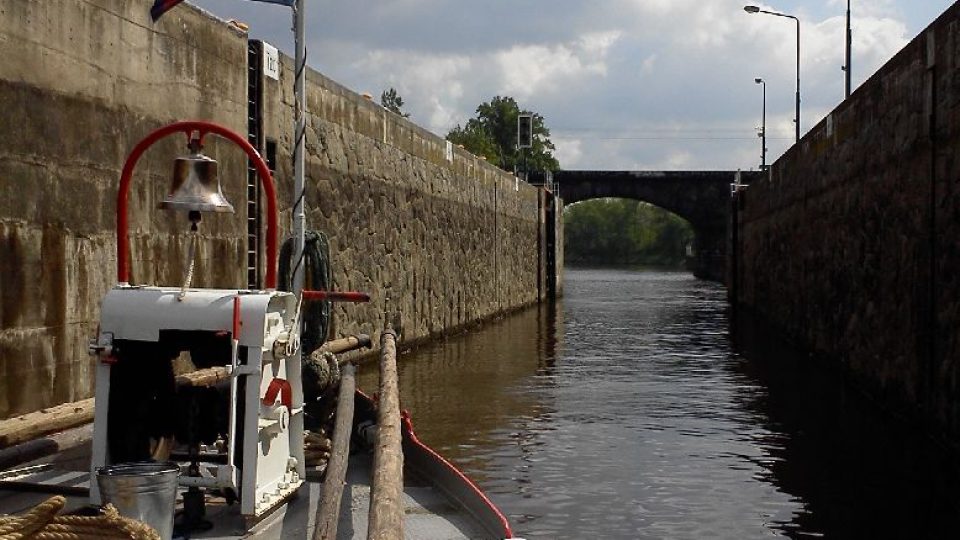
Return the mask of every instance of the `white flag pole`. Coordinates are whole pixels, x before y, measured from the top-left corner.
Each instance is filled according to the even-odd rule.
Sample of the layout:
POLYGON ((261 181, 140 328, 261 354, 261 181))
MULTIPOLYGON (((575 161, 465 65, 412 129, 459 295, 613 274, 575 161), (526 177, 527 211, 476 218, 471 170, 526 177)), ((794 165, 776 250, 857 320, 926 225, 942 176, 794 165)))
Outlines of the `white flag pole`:
POLYGON ((295 128, 293 214, 293 235, 294 247, 292 285, 294 294, 299 295, 304 285, 304 273, 303 260, 305 224, 305 182, 304 178, 305 150, 305 122, 306 118, 305 97, 306 59, 304 0, 296 0, 294 6, 295 56, 295 102, 294 106, 295 128))

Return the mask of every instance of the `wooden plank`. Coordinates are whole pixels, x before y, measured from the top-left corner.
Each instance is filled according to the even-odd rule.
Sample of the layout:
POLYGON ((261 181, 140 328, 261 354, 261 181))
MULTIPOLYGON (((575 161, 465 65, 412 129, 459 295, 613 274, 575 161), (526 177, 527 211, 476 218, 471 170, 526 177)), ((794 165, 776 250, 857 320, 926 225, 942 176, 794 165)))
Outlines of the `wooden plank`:
POLYGON ((80 426, 56 433, 51 434, 6 448, 0 449, 0 470, 18 466, 27 462, 73 449, 89 442, 92 438, 93 428, 92 423, 87 423, 80 426))
MULTIPOLYGON (((0 449, 5 449, 41 438, 46 435, 71 429, 94 421, 94 401, 92 397, 81 401, 72 402, 6 419, 0 421, 0 449)), ((176 377, 177 386, 211 386, 228 378, 226 367, 215 367, 182 374, 176 377)), ((10 466, 6 454, 0 453, 4 459, 0 459, 4 466, 10 466)), ((56 451, 56 444, 47 444, 56 451)))
POLYGON ((176 376, 176 386, 182 386, 208 387, 228 378, 226 367, 218 366, 194 371, 181 374, 176 376))
POLYGON ((66 430, 92 421, 94 416, 94 397, 89 399, 64 404, 0 421, 0 448, 4 448, 35 439, 50 433, 66 430))
POLYGON ((317 525, 313 534, 313 540, 333 540, 337 538, 337 529, 349 454, 350 439, 352 431, 354 413, 355 375, 356 370, 354 364, 348 364, 343 367, 338 399, 335 424, 333 435, 333 446, 328 465, 315 520, 317 525))
MULTIPOLYGON (((94 401, 93 397, 80 401, 72 402, 6 419, 0 421, 0 449, 6 448, 37 439, 45 435, 70 429, 94 421, 94 401)), ((225 367, 215 367, 182 374, 176 377, 177 384, 183 386, 210 386, 228 378, 225 367)))
POLYGON ((325 342, 319 349, 324 352, 331 352, 335 354, 339 354, 350 351, 362 348, 367 348, 371 346, 371 340, 369 336, 365 334, 359 334, 325 342))
POLYGON ((396 355, 396 336, 392 329, 387 329, 381 335, 381 346, 379 400, 377 412, 377 439, 374 449, 374 467, 372 483, 371 504, 369 514, 368 540, 403 539, 403 462, 400 409, 396 355))

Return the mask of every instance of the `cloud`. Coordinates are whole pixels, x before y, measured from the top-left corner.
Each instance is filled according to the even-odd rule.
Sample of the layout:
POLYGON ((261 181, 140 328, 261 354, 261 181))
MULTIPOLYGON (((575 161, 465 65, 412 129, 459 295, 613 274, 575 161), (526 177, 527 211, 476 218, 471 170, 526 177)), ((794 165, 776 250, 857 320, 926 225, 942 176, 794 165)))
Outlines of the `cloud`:
POLYGON ((427 127, 442 135, 456 124, 462 124, 472 115, 476 105, 496 95, 511 95, 523 104, 543 95, 563 91, 584 77, 605 77, 607 70, 605 59, 608 51, 619 40, 619 32, 589 33, 573 41, 550 46, 520 45, 476 55, 457 53, 429 53, 405 50, 377 50, 364 53, 358 60, 349 64, 346 69, 360 77, 375 73, 386 75, 373 88, 394 86, 404 98, 409 110, 422 122, 426 119, 427 127), (482 86, 470 83, 478 80, 485 82, 482 86))
POLYGON ((575 138, 553 137, 552 139, 555 144, 556 150, 555 154, 558 160, 562 163, 579 163, 583 156, 582 147, 582 141, 575 138))
MULTIPOLYGON (((748 169, 759 165, 759 142, 754 128, 760 124, 761 92, 753 78, 766 79, 770 162, 792 144, 796 71, 795 28, 792 20, 743 12, 743 0, 610 0, 599 2, 568 0, 458 2, 450 0, 360 0, 345 2, 308 2, 310 64, 350 88, 375 94, 393 85, 403 97, 412 120, 441 135, 473 115, 478 104, 497 95, 512 95, 525 107, 543 114, 553 135, 561 165, 568 168, 617 169, 636 167, 714 169, 748 169)), ((794 10, 801 19, 803 127, 806 131, 843 99, 845 0, 769 1, 768 9, 794 10)), ((854 3, 853 84, 860 84, 947 6, 950 0, 875 0, 854 3)), ((253 33, 290 51, 289 11, 265 4, 235 0, 201 0, 200 4, 223 16, 251 21, 253 33)))
POLYGON ((641 64, 641 74, 646 75, 651 75, 654 71, 655 66, 657 58, 657 54, 653 53, 646 57, 641 64))
POLYGON ((573 43, 557 44, 549 47, 540 45, 528 46, 515 46, 508 49, 495 52, 492 56, 501 74, 497 93, 504 93, 515 97, 522 101, 536 95, 554 92, 580 79, 588 77, 604 77, 608 74, 605 59, 608 51, 620 37, 620 32, 607 32, 586 34, 573 43))
POLYGON ((411 111, 415 115, 414 119, 428 128, 441 133, 470 117, 461 110, 461 104, 476 97, 467 93, 464 83, 477 72, 476 60, 466 55, 431 54, 409 51, 376 50, 367 53, 348 66, 348 71, 361 75, 372 73, 380 73, 386 76, 363 88, 378 96, 382 88, 394 87, 405 100, 405 110, 411 111), (398 71, 397 66, 403 66, 398 71))

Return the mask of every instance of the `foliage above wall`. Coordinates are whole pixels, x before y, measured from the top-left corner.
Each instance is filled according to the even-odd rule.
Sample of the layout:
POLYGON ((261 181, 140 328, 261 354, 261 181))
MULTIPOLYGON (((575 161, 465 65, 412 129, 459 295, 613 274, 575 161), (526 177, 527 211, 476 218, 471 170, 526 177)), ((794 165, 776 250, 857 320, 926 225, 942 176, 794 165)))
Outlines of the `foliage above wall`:
POLYGON ((397 114, 404 118, 409 118, 410 114, 403 111, 404 101, 395 88, 391 87, 389 89, 382 92, 380 100, 382 106, 388 110, 397 114))
POLYGON ((540 171, 549 170, 554 171, 560 169, 559 164, 553 154, 555 147, 549 137, 551 132, 546 126, 542 115, 521 109, 514 98, 497 96, 490 101, 480 104, 476 110, 477 117, 471 119, 463 126, 458 125, 447 134, 446 138, 452 142, 461 145, 473 154, 485 157, 488 161, 507 171, 522 170, 540 171), (517 148, 518 118, 522 114, 532 114, 533 148, 521 150, 517 148))

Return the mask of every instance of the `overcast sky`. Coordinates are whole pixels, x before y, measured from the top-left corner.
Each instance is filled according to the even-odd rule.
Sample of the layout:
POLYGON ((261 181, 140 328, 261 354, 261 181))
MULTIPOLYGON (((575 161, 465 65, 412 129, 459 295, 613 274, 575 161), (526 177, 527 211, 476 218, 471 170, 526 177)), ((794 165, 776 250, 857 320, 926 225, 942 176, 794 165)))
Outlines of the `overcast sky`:
MULTIPOLYGON (((753 82, 757 76, 767 80, 768 163, 792 145, 796 67, 796 24, 790 19, 743 12, 743 0, 306 0, 308 61, 312 67, 357 92, 370 92, 378 100, 382 89, 396 87, 413 121, 441 136, 473 115, 478 104, 500 94, 515 97, 522 107, 544 115, 556 146, 562 168, 623 170, 758 169, 760 159, 761 87, 753 82)), ((845 0, 780 0, 756 4, 765 9, 792 14, 801 19, 802 132, 806 132, 843 99, 845 0)), ((947 0, 852 0, 854 89, 953 3, 947 0)), ((248 22, 252 37, 265 40, 293 54, 290 8, 241 0, 191 0, 220 17, 248 22)))

